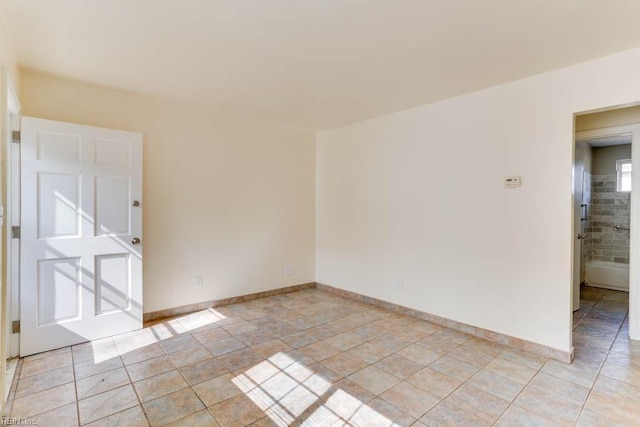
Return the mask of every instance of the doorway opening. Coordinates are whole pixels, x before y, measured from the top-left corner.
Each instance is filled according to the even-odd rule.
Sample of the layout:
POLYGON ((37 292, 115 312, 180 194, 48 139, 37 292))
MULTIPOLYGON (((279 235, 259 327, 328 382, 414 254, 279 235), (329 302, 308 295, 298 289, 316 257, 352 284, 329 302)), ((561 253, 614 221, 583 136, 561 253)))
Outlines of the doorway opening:
POLYGON ((640 173, 634 172, 640 170, 640 107, 630 107, 576 116, 575 120, 574 175, 573 307, 573 328, 572 339, 577 358, 580 353, 595 363, 602 362, 610 350, 628 348, 630 338, 638 339, 637 315, 639 311, 636 297, 640 283, 637 276, 637 252, 640 247, 638 228, 638 196, 640 188, 640 173))

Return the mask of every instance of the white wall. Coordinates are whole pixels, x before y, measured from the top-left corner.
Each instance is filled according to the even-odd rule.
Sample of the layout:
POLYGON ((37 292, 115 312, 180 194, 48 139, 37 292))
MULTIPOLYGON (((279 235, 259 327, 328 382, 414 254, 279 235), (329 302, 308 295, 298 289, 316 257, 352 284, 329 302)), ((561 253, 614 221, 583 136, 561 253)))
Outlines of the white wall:
POLYGON ((148 312, 193 303, 245 294, 314 281, 314 221, 315 139, 313 134, 215 115, 167 102, 153 100, 90 85, 26 74, 22 78, 22 102, 25 115, 69 122, 142 132, 144 136, 144 311, 148 312), (196 275, 204 276, 204 287, 198 290, 193 284, 196 275), (294 276, 284 277, 284 266, 294 266, 294 276))
POLYGON ((576 141, 575 154, 576 161, 582 162, 584 166, 584 172, 591 174, 593 173, 594 154, 593 153, 594 149, 590 146, 588 142, 584 141, 576 141))
POLYGON ((573 126, 575 113, 640 100, 640 49, 636 49, 486 90, 320 133, 317 138, 317 207, 316 278, 319 282, 372 296, 455 320, 566 351, 571 349, 572 199, 573 126), (503 189, 503 178, 508 175, 521 175, 521 189, 503 189), (404 280, 404 290, 395 289, 397 280, 404 280))
POLYGON ((616 164, 617 160, 627 159, 631 159, 631 144, 602 147, 596 147, 592 149, 593 163, 593 168, 592 175, 614 175, 617 173, 616 164))

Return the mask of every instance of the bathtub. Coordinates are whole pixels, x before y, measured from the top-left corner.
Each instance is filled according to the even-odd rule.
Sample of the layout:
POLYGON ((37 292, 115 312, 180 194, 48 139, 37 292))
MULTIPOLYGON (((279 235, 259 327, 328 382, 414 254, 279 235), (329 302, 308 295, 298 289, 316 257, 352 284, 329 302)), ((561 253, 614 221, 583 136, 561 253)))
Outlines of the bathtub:
POLYGON ((585 281, 590 286, 610 289, 629 292, 629 265, 627 264, 604 261, 590 260, 585 265, 585 281))

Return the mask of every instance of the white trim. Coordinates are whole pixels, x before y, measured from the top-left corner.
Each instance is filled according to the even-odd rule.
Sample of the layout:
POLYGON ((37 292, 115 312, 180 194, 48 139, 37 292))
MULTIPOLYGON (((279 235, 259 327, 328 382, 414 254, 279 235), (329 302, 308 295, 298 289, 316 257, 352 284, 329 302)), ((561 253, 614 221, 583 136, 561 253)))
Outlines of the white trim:
POLYGON ((3 85, 5 89, 6 96, 4 100, 6 104, 5 116, 3 120, 6 124, 5 129, 5 171, 6 201, 4 216, 6 243, 6 266, 4 279, 6 288, 6 327, 5 331, 6 337, 6 357, 19 356, 19 334, 12 334, 12 321, 20 319, 19 304, 19 240, 12 239, 10 233, 11 225, 19 225, 20 218, 19 203, 19 173, 20 169, 19 150, 16 144, 12 143, 12 131, 19 130, 21 108, 10 73, 4 68, 3 73, 3 85))
POLYGON ((576 142, 588 140, 597 138, 601 138, 611 136, 617 136, 623 134, 631 134, 636 131, 640 124, 634 124, 630 125, 625 125, 610 127, 596 129, 584 131, 579 131, 575 133, 575 140, 576 142))
POLYGON ((629 338, 636 340, 640 340, 640 266, 638 262, 640 254, 640 174, 636 171, 640 171, 640 124, 628 125, 597 129, 587 131, 575 132, 575 142, 596 138, 626 134, 632 134, 632 184, 630 214, 630 246, 629 285, 629 338))

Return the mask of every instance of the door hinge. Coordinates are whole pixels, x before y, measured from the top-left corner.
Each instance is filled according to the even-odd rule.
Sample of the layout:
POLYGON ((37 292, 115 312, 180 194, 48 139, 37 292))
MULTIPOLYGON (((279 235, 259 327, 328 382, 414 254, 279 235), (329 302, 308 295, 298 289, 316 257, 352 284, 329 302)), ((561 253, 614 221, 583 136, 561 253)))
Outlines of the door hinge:
POLYGON ((21 227, 19 226, 12 226, 11 229, 11 237, 13 238, 20 239, 21 235, 21 227))
POLYGON ((21 141, 21 131, 17 130, 19 131, 12 131, 12 142, 14 143, 18 143, 18 145, 21 141))
POLYGON ((15 320, 17 321, 12 321, 12 334, 20 333, 20 320, 15 320))

